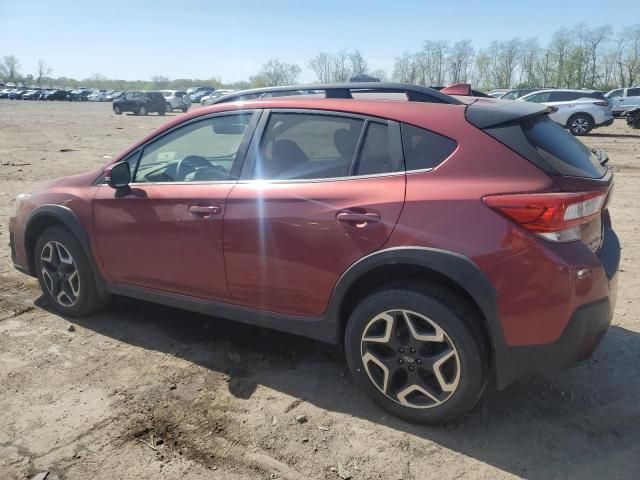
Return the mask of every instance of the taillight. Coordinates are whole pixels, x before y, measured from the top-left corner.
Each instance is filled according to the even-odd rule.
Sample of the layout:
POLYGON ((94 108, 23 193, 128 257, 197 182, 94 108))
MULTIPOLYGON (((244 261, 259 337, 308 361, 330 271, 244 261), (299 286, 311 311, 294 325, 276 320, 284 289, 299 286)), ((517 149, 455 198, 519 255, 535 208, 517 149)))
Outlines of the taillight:
POLYGON ((548 240, 556 242, 567 242, 581 239, 581 226, 587 223, 599 215, 607 197, 607 192, 596 192, 564 193, 515 194, 495 195, 484 197, 485 204, 509 218, 528 230, 548 240))

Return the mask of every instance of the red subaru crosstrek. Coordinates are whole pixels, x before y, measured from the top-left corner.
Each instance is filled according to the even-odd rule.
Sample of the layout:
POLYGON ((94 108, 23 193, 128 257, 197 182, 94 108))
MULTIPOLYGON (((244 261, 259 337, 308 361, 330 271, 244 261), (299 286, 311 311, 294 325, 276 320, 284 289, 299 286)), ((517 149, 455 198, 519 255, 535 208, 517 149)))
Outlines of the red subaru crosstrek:
POLYGON ((106 168, 53 181, 30 195, 20 195, 9 229, 15 268, 38 278, 44 294, 63 315, 85 315, 105 305, 111 294, 123 295, 280 330, 343 345, 354 378, 373 399, 392 414, 417 423, 445 423, 461 417, 474 406, 492 374, 501 389, 524 374, 557 370, 589 357, 611 323, 621 249, 607 210, 614 180, 603 151, 592 151, 547 117, 549 110, 537 104, 451 96, 426 88, 400 84, 357 84, 316 86, 312 96, 295 87, 246 91, 219 98, 216 104, 176 118, 124 152, 106 168))

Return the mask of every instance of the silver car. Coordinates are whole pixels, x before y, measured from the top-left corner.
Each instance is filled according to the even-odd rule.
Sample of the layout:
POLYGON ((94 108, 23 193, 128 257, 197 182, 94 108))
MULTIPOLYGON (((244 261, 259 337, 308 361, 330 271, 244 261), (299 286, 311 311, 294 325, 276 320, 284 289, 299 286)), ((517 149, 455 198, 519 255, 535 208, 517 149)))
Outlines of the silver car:
POLYGON ((623 115, 630 109, 640 106, 640 87, 636 86, 637 87, 615 89, 607 93, 606 96, 611 102, 612 111, 614 115, 623 115))
POLYGON ((235 90, 218 89, 208 95, 202 97, 201 102, 204 106, 206 106, 212 104, 215 99, 219 97, 235 91, 235 90))
POLYGON ((186 91, 172 90, 160 90, 159 92, 163 95, 167 103, 166 111, 170 112, 175 109, 180 110, 186 113, 191 106, 192 102, 189 96, 186 91))
POLYGON ((521 97, 516 101, 526 101, 544 104, 556 108, 555 112, 548 114, 550 118, 569 130, 574 135, 586 135, 594 128, 610 125, 614 122, 612 111, 608 101, 599 91, 590 90, 554 89, 534 92, 521 97))

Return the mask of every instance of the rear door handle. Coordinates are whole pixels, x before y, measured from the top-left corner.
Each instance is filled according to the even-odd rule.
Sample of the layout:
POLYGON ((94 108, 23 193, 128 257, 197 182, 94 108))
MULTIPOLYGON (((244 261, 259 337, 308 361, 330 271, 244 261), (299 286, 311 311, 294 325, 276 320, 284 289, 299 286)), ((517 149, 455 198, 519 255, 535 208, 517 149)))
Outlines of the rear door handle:
POLYGON ((189 207, 189 212, 193 213, 193 214, 201 216, 209 216, 217 214, 222 210, 220 206, 199 206, 195 205, 189 207))
POLYGON ((373 212, 358 213, 354 212, 342 211, 344 212, 340 212, 336 215, 336 219, 340 222, 355 225, 362 225, 370 223, 377 223, 381 221, 381 217, 380 214, 373 212))

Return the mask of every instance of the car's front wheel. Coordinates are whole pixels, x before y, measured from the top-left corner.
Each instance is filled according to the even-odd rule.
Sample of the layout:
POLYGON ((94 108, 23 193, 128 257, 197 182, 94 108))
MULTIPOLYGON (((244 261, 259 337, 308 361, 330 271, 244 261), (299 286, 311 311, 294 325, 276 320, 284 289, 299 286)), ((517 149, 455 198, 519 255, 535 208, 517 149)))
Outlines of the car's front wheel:
POLYGON ((34 258, 38 277, 42 291, 52 305, 62 314, 73 316, 82 316, 93 312, 105 306, 108 301, 108 296, 100 296, 96 288, 92 271, 90 265, 78 240, 65 228, 61 226, 54 226, 44 231, 36 243, 34 258))
POLYGON ((121 115, 123 113, 118 105, 114 105, 113 108, 114 113, 117 115, 121 115))
POLYGON ((577 113, 570 117, 567 123, 567 126, 571 133, 576 136, 586 135, 593 129, 594 125, 593 118, 589 115, 581 113, 577 113))
MULTIPOLYGON (((460 418, 469 412, 480 398, 487 377, 488 365, 482 334, 474 323, 478 317, 472 309, 459 307, 465 303, 453 293, 430 293, 430 288, 416 289, 409 286, 384 289, 374 293, 360 302, 349 318, 345 338, 345 348, 350 369, 355 379, 374 401, 390 413, 411 422, 430 424, 445 424, 460 418)), ((432 292, 441 292, 435 287, 432 292)))

